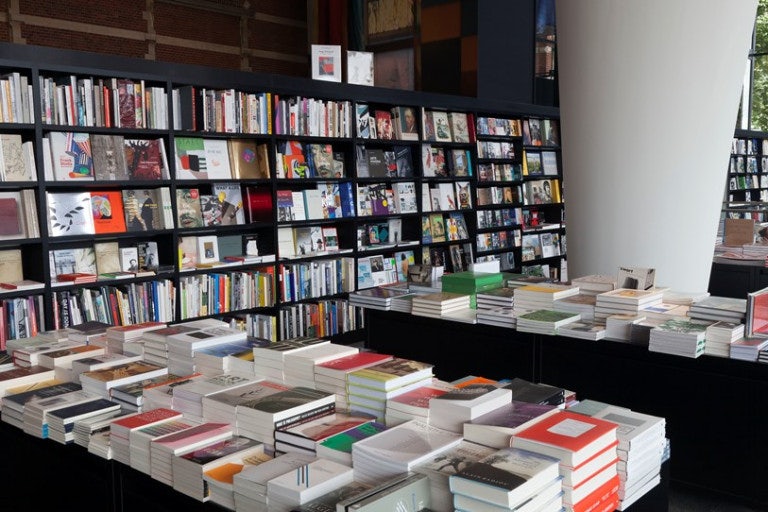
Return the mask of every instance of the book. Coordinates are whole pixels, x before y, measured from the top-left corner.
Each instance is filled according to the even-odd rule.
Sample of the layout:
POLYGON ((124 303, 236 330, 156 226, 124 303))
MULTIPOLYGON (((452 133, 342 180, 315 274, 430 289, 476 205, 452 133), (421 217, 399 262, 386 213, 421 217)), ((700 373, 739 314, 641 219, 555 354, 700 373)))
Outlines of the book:
POLYGON ((269 165, 268 148, 267 144, 262 143, 260 144, 251 139, 228 139, 228 148, 232 177, 239 179, 268 179, 271 173, 269 165))
POLYGON ((94 229, 96 234, 113 233, 121 233, 126 231, 125 217, 123 209, 123 200, 121 191, 113 191, 106 190, 102 191, 91 191, 91 212, 93 216, 94 229))
POLYGON ((123 147, 124 159, 128 174, 127 179, 133 180, 148 181, 167 179, 169 178, 169 170, 165 146, 164 138, 152 139, 134 139, 130 138, 123 141, 123 147))
POLYGON ((94 218, 91 212, 91 196, 89 192, 46 192, 48 207, 48 218, 49 234, 53 237, 79 235, 91 235, 95 234, 94 218))
POLYGON ((387 361, 352 372, 348 376, 348 383, 387 391, 431 377, 433 364, 408 359, 395 357, 387 361))
POLYGON ((203 227, 202 207, 200 201, 200 194, 198 188, 176 188, 177 223, 179 228, 186 228, 203 227))
POLYGON ((330 437, 372 421, 372 417, 339 411, 332 414, 324 416, 302 423, 275 430, 275 443, 286 443, 279 445, 283 447, 282 451, 290 451, 290 445, 316 452, 316 445, 330 437))
POLYGON ((176 179, 183 180, 195 180, 208 179, 205 143, 204 139, 197 137, 175 137, 174 141, 175 147, 176 179))
POLYGON ((317 459, 272 479, 267 482, 267 496, 270 507, 279 510, 306 503, 342 486, 350 484, 354 479, 353 468, 331 460, 317 459))
POLYGON ((347 58, 346 79, 347 83, 361 85, 374 86, 374 52, 356 51, 347 50, 347 58))
POLYGON ((10 239, 23 238, 27 236, 33 236, 33 233, 27 233, 25 210, 21 194, 18 192, 0 192, 0 239, 10 239))
POLYGON ((451 476, 449 482, 451 492, 475 498, 501 507, 513 509, 521 505, 543 487, 557 480, 559 476, 559 460, 553 457, 530 451, 509 447, 500 450, 470 465, 451 476))
POLYGON ((463 435, 466 440, 500 449, 510 446, 510 440, 511 436, 549 415, 556 413, 559 409, 555 405, 543 404, 537 404, 514 400, 514 394, 512 402, 487 413, 481 415, 463 424, 463 435))
POLYGON ((77 132, 51 132, 47 134, 50 142, 54 178, 58 181, 94 181, 94 176, 92 154, 89 134, 77 132))
POLYGON ((228 141, 221 139, 206 139, 203 140, 203 146, 204 150, 206 171, 208 179, 229 179, 233 178, 230 166, 230 157, 228 147, 228 141))
POLYGON ((554 414, 515 434, 512 438, 511 447, 516 448, 527 449, 558 458, 564 466, 571 468, 578 466, 617 441, 617 424, 606 420, 581 415, 567 411, 559 411, 554 414))
POLYGON ((93 159, 94 176, 97 181, 129 180, 129 176, 125 158, 124 143, 124 138, 120 135, 91 134, 90 137, 93 159))

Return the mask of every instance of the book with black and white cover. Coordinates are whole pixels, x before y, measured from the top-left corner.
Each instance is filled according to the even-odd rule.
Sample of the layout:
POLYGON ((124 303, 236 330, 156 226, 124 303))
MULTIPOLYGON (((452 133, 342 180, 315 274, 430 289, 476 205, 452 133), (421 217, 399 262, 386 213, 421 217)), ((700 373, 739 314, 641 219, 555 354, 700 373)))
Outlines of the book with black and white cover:
POLYGON ((39 438, 48 438, 48 413, 54 410, 86 402, 97 400, 101 397, 80 390, 28 402, 25 406, 23 414, 24 423, 23 428, 24 432, 39 438))
POLYGON ((549 484, 559 485, 559 463, 558 458, 531 451, 510 447, 498 451, 472 464, 450 477, 450 488, 453 493, 472 497, 501 507, 513 509, 521 505, 534 496, 536 492, 549 484))
POLYGON ((95 230, 94 220, 91 211, 91 197, 89 192, 46 192, 48 219, 48 232, 51 237, 82 235, 95 235, 95 230))
POLYGON ((373 482, 411 470, 417 465, 442 452, 454 447, 460 443, 463 437, 459 434, 438 428, 419 420, 412 420, 392 427, 377 435, 358 441, 352 445, 352 459, 357 478, 364 482, 373 482))
POLYGON ((515 377, 508 383, 503 386, 513 391, 513 400, 539 404, 560 405, 565 402, 565 390, 560 387, 554 386, 544 383, 535 383, 519 377, 515 377))
POLYGON ((193 419, 202 420, 203 416, 203 408, 202 401, 204 397, 222 391, 229 389, 238 388, 257 381, 257 377, 249 377, 232 374, 222 374, 211 377, 205 377, 201 379, 195 379, 177 386, 173 388, 173 404, 176 409, 193 419))
POLYGON ((233 487, 236 510, 267 510, 267 486, 269 481, 282 475, 289 473, 314 461, 317 457, 302 453, 285 453, 257 465, 249 466, 233 476, 233 487))
POLYGON ((241 386, 237 386, 202 396, 202 415, 206 420, 230 423, 233 427, 233 431, 236 435, 240 435, 237 420, 237 407, 242 404, 258 398, 289 389, 289 387, 279 382, 267 380, 257 380, 241 386))
POLYGON ((2 397, 2 406, 0 409, 0 417, 2 421, 10 424, 20 429, 23 429, 23 414, 25 405, 29 402, 76 391, 81 389, 79 382, 62 382, 56 381, 48 386, 40 387, 32 386, 33 389, 6 395, 2 397))
POLYGON ((431 508, 435 510, 452 510, 452 494, 449 487, 449 478, 471 464, 496 452, 496 448, 491 448, 465 439, 453 448, 438 454, 413 468, 413 472, 425 475, 429 478, 431 488, 432 504, 431 508))
POLYGON ((270 510, 288 510, 292 507, 304 504, 342 486, 350 484, 354 479, 354 472, 352 468, 334 461, 325 459, 317 459, 272 479, 267 482, 267 497, 270 510))

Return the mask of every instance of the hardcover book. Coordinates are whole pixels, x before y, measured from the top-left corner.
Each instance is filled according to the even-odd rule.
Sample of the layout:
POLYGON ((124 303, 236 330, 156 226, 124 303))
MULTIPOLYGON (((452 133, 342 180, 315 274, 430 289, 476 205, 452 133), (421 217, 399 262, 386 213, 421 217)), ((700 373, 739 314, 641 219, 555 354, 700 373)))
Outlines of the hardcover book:
POLYGON ((91 212, 93 216, 94 228, 96 234, 111 233, 121 233, 126 231, 125 217, 124 215, 122 193, 119 191, 108 191, 91 191, 91 212))
POLYGON ((270 175, 268 148, 267 144, 257 144, 256 141, 249 139, 230 139, 228 142, 228 147, 231 171, 234 178, 239 179, 268 179, 270 175))
POLYGON ((203 227, 203 221, 199 190, 196 188, 178 188, 176 191, 177 219, 179 228, 184 228, 203 227))
POLYGON ((89 192, 47 192, 49 233, 53 237, 61 236, 84 235, 91 235, 95 234, 94 218, 91 212, 91 197, 89 192))
POLYGON ((125 163, 128 175, 127 179, 136 180, 160 180, 169 178, 169 170, 164 139, 160 138, 156 139, 125 139, 123 145, 123 150, 125 163))
POLYGON ((50 142, 54 176, 57 181, 93 181, 94 177, 92 155, 90 143, 90 137, 88 133, 59 132, 49 132, 48 137, 50 142))
POLYGON ((90 136, 93 155, 93 166, 95 179, 101 181, 128 180, 129 176, 126 164, 124 148, 124 138, 119 135, 91 134, 90 136))
POLYGON ((199 180, 208 179, 205 143, 204 139, 195 137, 176 137, 174 140, 175 144, 176 178, 182 180, 199 180))

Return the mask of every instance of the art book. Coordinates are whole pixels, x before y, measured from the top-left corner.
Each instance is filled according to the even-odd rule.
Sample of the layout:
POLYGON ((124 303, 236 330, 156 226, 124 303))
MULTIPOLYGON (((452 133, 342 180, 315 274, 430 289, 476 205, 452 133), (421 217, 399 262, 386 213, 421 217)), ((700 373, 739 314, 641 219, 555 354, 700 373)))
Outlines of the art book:
POLYGON ((238 183, 213 183, 212 190, 214 196, 221 206, 221 225, 237 225, 244 224, 245 220, 242 191, 238 183))
POLYGON ((205 142, 203 138, 189 137, 176 137, 174 140, 175 147, 176 171, 176 178, 182 180, 195 180, 208 179, 205 142))
POLYGON ((27 150, 19 134, 0 134, 0 157, 2 180, 7 182, 18 181, 36 181, 36 172, 33 173, 34 157, 28 161, 25 155, 27 150))
POLYGON ((239 179, 268 179, 270 175, 269 157, 267 144, 257 144, 256 141, 249 139, 230 139, 228 142, 228 147, 231 171, 234 178, 239 179))
POLYGON ((24 213, 22 200, 19 192, 15 191, 0 192, 0 239, 8 239, 23 238, 28 235, 26 234, 24 213))
POLYGON ((203 223, 202 210, 200 200, 200 194, 198 188, 176 188, 177 221, 180 228, 185 228, 202 227, 203 223))
POLYGON ((50 142, 52 163, 55 180, 60 181, 93 181, 94 177, 92 154, 90 142, 90 137, 88 133, 61 132, 50 132, 48 136, 50 142))
POLYGON ((206 169, 208 179, 232 179, 232 174, 230 164, 229 150, 227 145, 228 141, 221 139, 203 139, 206 169))
POLYGON ((127 171, 124 148, 124 139, 121 135, 90 134, 93 157, 93 166, 95 179, 101 181, 128 180, 129 176, 127 171))
POLYGON ((95 231, 94 219, 91 210, 91 196, 89 192, 46 192, 48 207, 48 216, 49 232, 51 236, 94 235, 95 231))
POLYGON ((157 180, 169 178, 169 170, 164 139, 159 138, 157 139, 125 139, 123 143, 124 158, 129 180, 157 180))
POLYGON ((96 234, 111 233, 121 233, 126 231, 125 217, 123 209, 122 194, 120 191, 91 191, 91 212, 93 216, 94 226, 96 234))

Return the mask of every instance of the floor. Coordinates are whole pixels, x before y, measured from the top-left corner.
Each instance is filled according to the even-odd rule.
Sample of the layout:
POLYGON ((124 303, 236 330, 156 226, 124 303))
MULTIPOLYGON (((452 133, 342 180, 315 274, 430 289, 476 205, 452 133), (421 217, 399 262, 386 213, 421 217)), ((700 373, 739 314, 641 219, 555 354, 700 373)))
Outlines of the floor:
POLYGON ((706 493, 672 487, 669 494, 669 508, 668 512, 764 512, 765 509, 747 506, 735 500, 731 501, 718 496, 712 496, 706 493))

